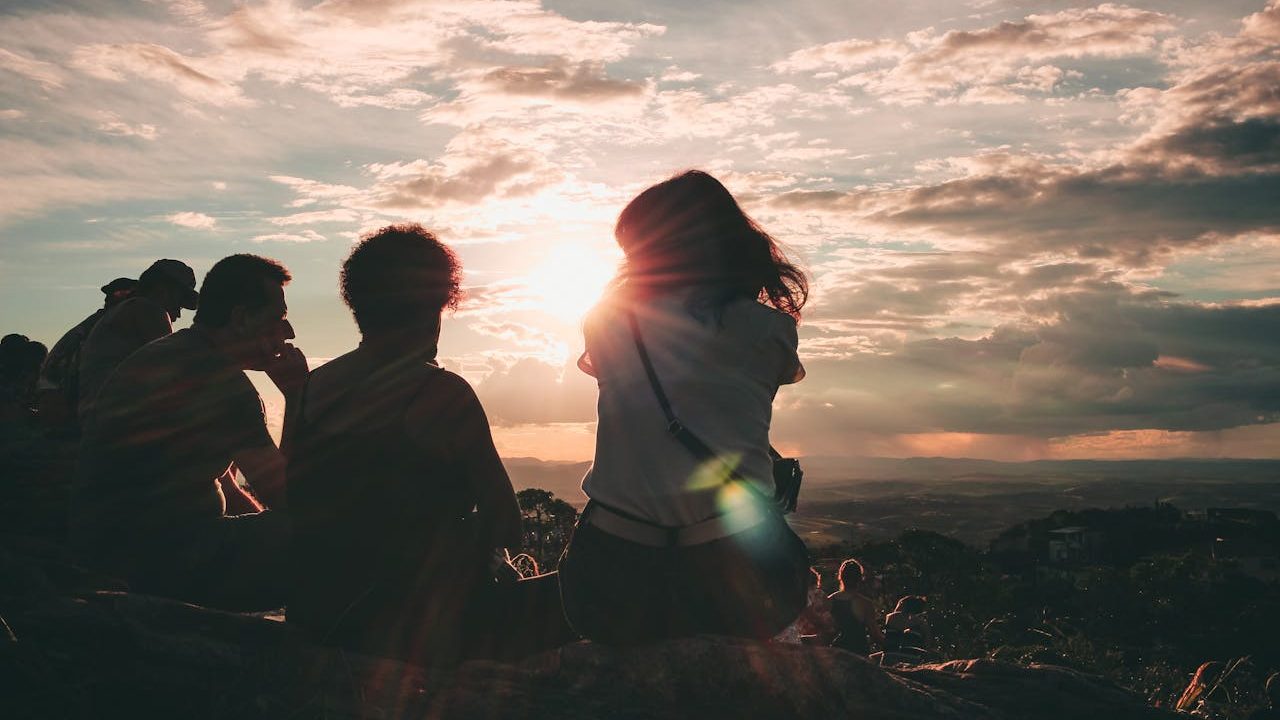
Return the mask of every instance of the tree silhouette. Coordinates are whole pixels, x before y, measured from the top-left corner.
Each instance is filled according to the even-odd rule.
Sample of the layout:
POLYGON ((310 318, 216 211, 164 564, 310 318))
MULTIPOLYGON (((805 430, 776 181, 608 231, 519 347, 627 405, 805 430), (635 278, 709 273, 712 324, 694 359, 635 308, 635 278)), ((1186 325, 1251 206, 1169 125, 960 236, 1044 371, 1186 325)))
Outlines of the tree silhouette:
POLYGON ((575 527, 578 514, 576 508, 548 491, 536 488, 529 488, 517 492, 517 500, 522 513, 525 550, 535 559, 542 569, 554 568, 575 527))

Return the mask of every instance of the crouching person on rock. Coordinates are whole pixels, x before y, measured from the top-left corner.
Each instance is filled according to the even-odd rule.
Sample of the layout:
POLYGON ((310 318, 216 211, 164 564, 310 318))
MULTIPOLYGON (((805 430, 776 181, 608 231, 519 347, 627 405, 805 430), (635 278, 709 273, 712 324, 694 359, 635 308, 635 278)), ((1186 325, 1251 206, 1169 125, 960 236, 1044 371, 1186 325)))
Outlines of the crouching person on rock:
MULTIPOLYGON (((193 326, 143 346, 120 364, 107 380, 85 422, 80 471, 73 493, 70 530, 73 549, 89 566, 124 577, 133 590, 236 611, 273 609, 284 605, 289 524, 285 514, 285 457, 268 434, 261 399, 243 370, 264 370, 286 398, 286 419, 306 378, 306 358, 287 341, 295 337, 288 319, 283 287, 291 278, 287 270, 274 260, 243 254, 223 258, 206 274, 193 326), (233 477, 238 466, 255 494, 240 488, 233 477)), ((286 449, 290 429, 287 421, 283 437, 286 449)))
POLYGON ((623 646, 704 633, 768 639, 793 622, 805 606, 811 577, 806 549, 774 506, 769 435, 772 402, 780 385, 797 382, 805 374, 797 355, 797 318, 808 293, 804 274, 787 260, 773 239, 747 216, 724 186, 707 173, 691 170, 645 190, 622 211, 614 232, 626 261, 606 298, 589 314, 584 326, 585 350, 578 366, 599 381, 598 426, 594 463, 582 484, 589 501, 559 567, 566 614, 575 630, 595 641, 623 646))

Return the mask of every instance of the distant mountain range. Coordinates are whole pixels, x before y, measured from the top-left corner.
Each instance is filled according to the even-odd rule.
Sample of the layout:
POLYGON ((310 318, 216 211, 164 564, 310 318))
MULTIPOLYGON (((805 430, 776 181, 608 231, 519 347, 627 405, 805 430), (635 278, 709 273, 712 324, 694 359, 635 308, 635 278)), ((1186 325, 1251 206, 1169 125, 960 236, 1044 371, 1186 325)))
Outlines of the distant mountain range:
MULTIPOLYGON (((1178 483, 1192 482, 1198 484, 1280 482, 1280 460, 1229 459, 1107 460, 1046 460, 1026 462, 1005 462, 960 458, 928 457, 905 458, 812 456, 800 459, 805 471, 805 490, 831 491, 843 486, 886 495, 894 490, 909 491, 924 484, 941 491, 943 485, 952 492, 975 494, 1007 484, 1040 485, 1091 483, 1100 481, 1178 483)), ((575 505, 586 501, 579 488, 590 462, 551 462, 530 458, 503 458, 516 489, 536 487, 548 490, 575 505)))

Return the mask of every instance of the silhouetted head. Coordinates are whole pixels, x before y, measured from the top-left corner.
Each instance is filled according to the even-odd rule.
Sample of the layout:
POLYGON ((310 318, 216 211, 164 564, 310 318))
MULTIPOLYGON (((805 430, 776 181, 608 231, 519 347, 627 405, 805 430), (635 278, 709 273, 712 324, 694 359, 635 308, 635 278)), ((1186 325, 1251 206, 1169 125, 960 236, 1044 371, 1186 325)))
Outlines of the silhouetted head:
POLYGON ((906 614, 918 614, 926 611, 927 607, 927 600, 923 596, 913 595, 900 597, 895 607, 895 612, 900 612, 906 614))
POLYGON ((838 572, 839 590, 841 591, 852 590, 860 586, 865 579, 865 570, 859 561, 853 558, 849 558, 840 565, 838 572))
POLYGON ((160 304, 174 321, 181 315, 181 308, 196 309, 199 298, 196 288, 195 274, 191 268, 180 260, 162 259, 156 261, 140 275, 133 294, 145 296, 160 304))
POLYGON ((26 398, 34 391, 41 367, 47 355, 47 347, 41 343, 31 340, 22 334, 9 334, 0 339, 0 384, 13 390, 21 397, 26 398))
POLYGON ((631 201, 621 213, 615 227, 615 236, 626 258, 616 284, 641 297, 651 294, 691 288, 706 291, 706 297, 717 308, 739 297, 766 302, 798 320, 809 291, 804 273, 787 259, 774 239, 747 216, 727 189, 710 174, 692 169, 647 189, 631 201))
POLYGON ((238 254, 221 259, 209 270, 202 283, 194 323, 202 329, 217 332, 224 349, 248 369, 263 370, 281 354, 287 341, 296 337, 288 320, 283 288, 292 278, 288 271, 279 261, 249 254, 238 254))
POLYGON ((138 281, 130 278, 116 278, 100 288, 104 296, 104 308, 109 308, 132 296, 138 284, 138 281))
POLYGON ((28 362, 29 352, 28 347, 31 342, 27 336, 15 333, 11 333, 0 338, 0 379, 10 383, 15 382, 24 375, 28 362))
POLYGON ((1280 672, 1270 675, 1265 684, 1264 689, 1271 706, 1280 709, 1280 672))
POLYGON ((344 263, 340 274, 341 296, 350 309, 361 332, 365 337, 417 331, 427 333, 438 332, 441 313, 446 308, 455 309, 460 301, 461 266, 456 254, 419 224, 402 224, 385 227, 361 240, 344 263))

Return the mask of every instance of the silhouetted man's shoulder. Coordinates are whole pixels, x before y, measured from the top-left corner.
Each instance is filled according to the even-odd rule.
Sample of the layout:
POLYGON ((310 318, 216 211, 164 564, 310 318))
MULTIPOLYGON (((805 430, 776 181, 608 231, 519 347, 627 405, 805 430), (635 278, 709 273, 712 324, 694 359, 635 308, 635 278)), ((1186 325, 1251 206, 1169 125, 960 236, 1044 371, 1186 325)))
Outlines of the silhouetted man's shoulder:
POLYGON ((123 519, 145 528, 201 528, 223 516, 224 502, 216 481, 240 450, 271 445, 259 396, 244 372, 197 330, 187 329, 152 342, 121 364, 102 390, 86 431, 81 454, 81 512, 78 518, 82 525, 108 529, 123 519))
POLYGON ((180 420, 183 426, 194 419, 191 415, 215 413, 222 400, 254 391, 248 379, 232 361, 224 356, 196 329, 184 329, 151 342, 139 349, 122 362, 104 385, 96 401, 96 408, 88 423, 90 429, 111 435, 140 424, 149 424, 163 417, 168 422, 180 420))

